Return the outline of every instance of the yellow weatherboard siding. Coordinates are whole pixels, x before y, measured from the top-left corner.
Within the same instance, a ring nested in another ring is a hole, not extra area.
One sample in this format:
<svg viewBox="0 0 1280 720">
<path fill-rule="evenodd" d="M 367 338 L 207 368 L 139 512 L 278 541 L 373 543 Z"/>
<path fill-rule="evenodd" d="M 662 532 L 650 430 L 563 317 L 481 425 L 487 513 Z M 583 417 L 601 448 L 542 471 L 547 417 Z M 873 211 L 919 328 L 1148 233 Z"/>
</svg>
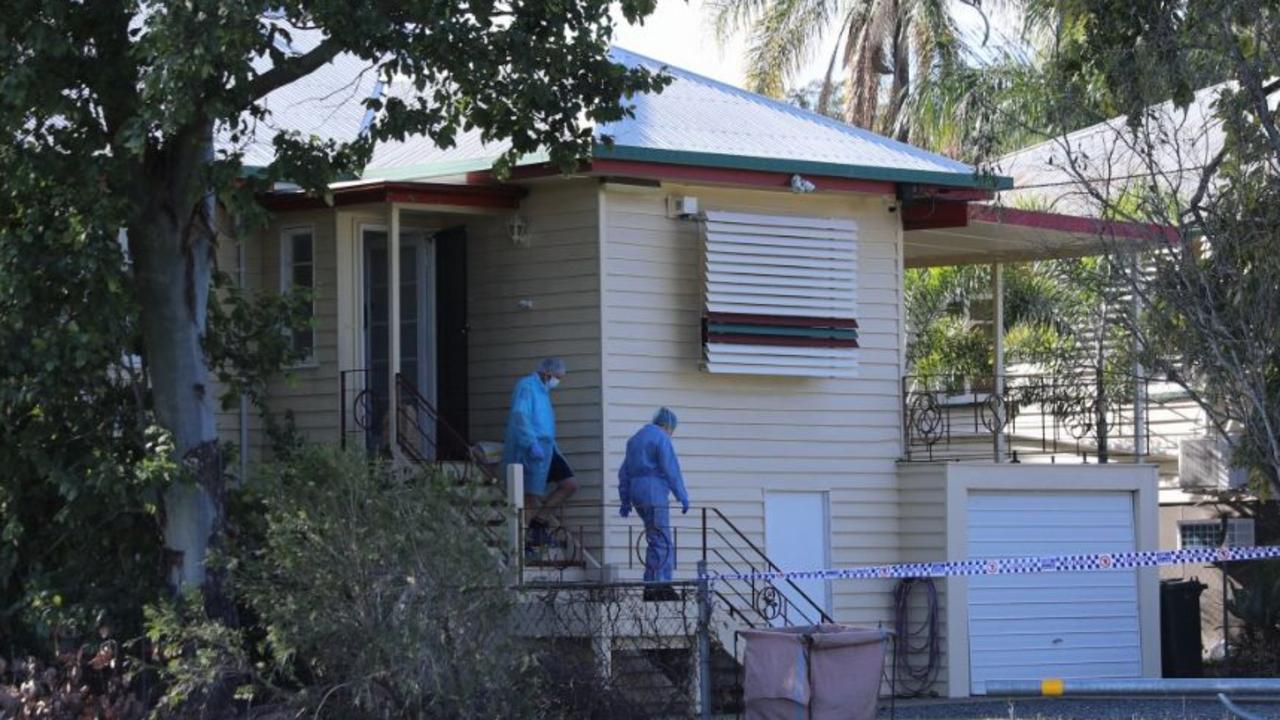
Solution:
<svg viewBox="0 0 1280 720">
<path fill-rule="evenodd" d="M 764 548 L 764 492 L 803 490 L 828 492 L 830 512 L 830 561 L 839 567 L 898 561 L 896 461 L 900 455 L 899 348 L 900 277 L 897 220 L 882 197 L 743 190 L 669 184 L 661 188 L 608 190 L 604 194 L 604 357 L 609 405 L 604 430 L 606 483 L 611 489 L 627 439 L 662 404 L 673 406 L 682 419 L 675 441 L 693 504 L 718 506 L 757 546 Z M 706 210 L 851 219 L 858 223 L 859 370 L 857 378 L 807 378 L 708 374 L 700 370 L 703 301 L 701 237 L 697 222 L 666 217 L 667 195 L 695 196 Z M 841 622 L 871 624 L 891 622 L 891 580 L 832 585 L 832 614 Z M 628 565 L 627 521 L 605 513 L 609 529 L 606 556 L 612 562 Z M 679 544 L 690 555 L 697 537 L 686 540 L 682 529 Z"/>
</svg>

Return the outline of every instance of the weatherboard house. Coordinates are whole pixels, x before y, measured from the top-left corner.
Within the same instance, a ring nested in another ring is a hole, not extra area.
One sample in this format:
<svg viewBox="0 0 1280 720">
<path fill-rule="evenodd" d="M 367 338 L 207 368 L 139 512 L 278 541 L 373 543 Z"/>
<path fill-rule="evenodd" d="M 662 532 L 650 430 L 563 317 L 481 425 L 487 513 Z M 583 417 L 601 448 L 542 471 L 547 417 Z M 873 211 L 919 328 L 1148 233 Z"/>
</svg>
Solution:
<svg viewBox="0 0 1280 720">
<path fill-rule="evenodd" d="M 565 357 L 568 377 L 555 396 L 560 442 L 583 486 L 560 520 L 576 550 L 555 576 L 565 582 L 637 577 L 638 520 L 617 515 L 615 481 L 627 438 L 662 404 L 676 408 L 682 421 L 675 440 L 695 510 L 677 519 L 678 574 L 691 575 L 696 563 L 801 569 L 992 557 L 1156 549 L 1156 471 L 1147 463 L 1009 463 L 999 450 L 955 463 L 934 455 L 937 398 L 912 396 L 906 375 L 905 267 L 1005 262 L 1078 253 L 1089 222 L 1050 213 L 1005 210 L 988 202 L 1009 180 L 978 175 L 973 167 L 675 68 L 666 68 L 675 81 L 660 94 L 634 97 L 634 117 L 597 128 L 600 139 L 589 162 L 567 177 L 538 157 L 528 158 L 500 183 L 487 170 L 501 150 L 466 135 L 445 151 L 423 138 L 380 146 L 360 178 L 335 184 L 323 200 L 284 187 L 262 198 L 274 222 L 242 243 L 222 243 L 220 263 L 253 290 L 307 288 L 312 296 L 313 331 L 296 335 L 309 357 L 269 386 L 269 402 L 313 441 L 385 447 L 404 462 L 456 461 L 472 444 L 501 440 L 512 383 L 546 355 Z M 935 691 L 956 696 L 982 692 L 987 681 L 1049 677 L 1134 677 L 1159 675 L 1158 588 L 1154 569 L 1124 572 L 939 579 L 936 606 L 919 599 L 912 612 L 938 614 Z M 894 622 L 893 580 L 764 584 L 738 593 L 741 623 L 776 624 L 824 620 L 886 626 Z M 347 140 L 361 131 L 365 110 L 355 99 L 338 105 L 330 88 L 357 86 L 357 95 L 391 91 L 341 57 L 267 103 L 271 111 L 245 161 L 267 161 L 272 129 Z M 251 413 L 230 411 L 219 419 L 227 439 L 242 444 L 247 472 L 268 454 L 264 429 Z M 661 62 L 615 49 L 616 62 L 659 69 Z M 973 405 L 989 428 L 999 404 Z"/>
</svg>

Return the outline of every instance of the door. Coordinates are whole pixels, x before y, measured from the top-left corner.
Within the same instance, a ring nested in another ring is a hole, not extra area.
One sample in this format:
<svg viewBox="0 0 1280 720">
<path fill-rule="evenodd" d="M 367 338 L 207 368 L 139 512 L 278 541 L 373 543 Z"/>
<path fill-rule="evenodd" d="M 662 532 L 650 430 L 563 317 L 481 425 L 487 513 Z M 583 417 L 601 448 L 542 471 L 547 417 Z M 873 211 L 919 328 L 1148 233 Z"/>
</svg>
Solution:
<svg viewBox="0 0 1280 720">
<path fill-rule="evenodd" d="M 436 346 L 437 406 L 441 420 L 453 432 L 441 431 L 440 454 L 442 459 L 459 460 L 469 456 L 466 440 L 469 435 L 468 337 L 466 229 L 463 225 L 438 232 L 435 237 L 435 263 L 437 271 L 436 310 L 436 329 L 438 342 Z"/>
<path fill-rule="evenodd" d="M 1040 680 L 1046 678 L 1132 678 L 1141 676 L 1141 649 L 1136 571 L 1107 571 L 971 577 L 968 597 L 971 692 L 982 693 L 990 680 Z M 968 503 L 968 557 L 977 558 L 1134 551 L 1136 542 L 1132 493 L 1124 492 L 1075 492 L 1045 493 L 1004 491 L 971 493 Z"/>
<path fill-rule="evenodd" d="M 765 553 L 783 571 L 820 570 L 829 566 L 829 527 L 827 494 L 819 492 L 767 492 L 765 496 Z M 772 623 L 776 626 L 808 624 L 822 621 L 818 609 L 830 612 L 829 581 L 819 580 L 797 580 L 790 583 L 782 581 L 776 584 L 785 599 Z"/>
<path fill-rule="evenodd" d="M 435 394 L 434 292 L 435 278 L 431 238 L 419 232 L 407 231 L 401 233 L 399 245 L 400 276 L 399 289 L 400 374 L 408 386 L 401 400 L 404 406 L 400 416 L 401 436 L 427 458 L 434 457 L 435 448 L 435 427 L 427 408 L 421 408 L 412 400 L 419 396 L 429 404 Z M 389 333 L 390 328 L 388 246 L 386 229 L 379 227 L 362 228 L 365 298 L 365 318 L 364 329 L 365 365 L 370 371 L 368 386 L 371 393 L 371 444 L 375 447 L 389 445 L 390 439 L 385 436 L 392 399 L 395 394 L 390 386 Z"/>
</svg>

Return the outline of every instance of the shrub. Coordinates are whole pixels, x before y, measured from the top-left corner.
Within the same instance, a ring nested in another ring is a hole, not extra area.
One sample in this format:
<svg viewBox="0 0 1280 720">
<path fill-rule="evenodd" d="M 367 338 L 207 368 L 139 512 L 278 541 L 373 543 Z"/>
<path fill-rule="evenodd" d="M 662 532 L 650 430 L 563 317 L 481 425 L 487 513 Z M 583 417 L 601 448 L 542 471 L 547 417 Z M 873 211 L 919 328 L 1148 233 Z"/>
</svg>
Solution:
<svg viewBox="0 0 1280 720">
<path fill-rule="evenodd" d="M 523 717 L 535 715 L 539 685 L 535 664 L 512 630 L 512 601 L 497 562 L 465 512 L 466 499 L 442 478 L 406 476 L 356 455 L 330 449 L 304 448 L 283 464 L 270 468 L 260 494 L 266 524 L 261 547 L 232 567 L 239 594 L 265 627 L 265 644 L 278 669 L 296 686 L 292 700 L 317 716 L 399 718 L 438 717 Z"/>
<path fill-rule="evenodd" d="M 1239 659 L 1263 675 L 1280 673 L 1280 561 L 1265 561 L 1254 564 L 1228 604 L 1229 611 L 1243 622 L 1243 632 L 1235 651 Z"/>
</svg>

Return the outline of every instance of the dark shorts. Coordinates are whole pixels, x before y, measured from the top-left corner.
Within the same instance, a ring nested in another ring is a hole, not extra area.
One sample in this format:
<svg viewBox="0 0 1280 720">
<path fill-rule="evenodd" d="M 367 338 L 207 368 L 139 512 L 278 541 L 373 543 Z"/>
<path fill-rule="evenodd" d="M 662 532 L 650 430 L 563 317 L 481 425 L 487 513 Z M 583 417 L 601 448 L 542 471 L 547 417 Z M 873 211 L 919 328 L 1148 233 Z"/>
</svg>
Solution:
<svg viewBox="0 0 1280 720">
<path fill-rule="evenodd" d="M 574 477 L 574 473 L 565 459 L 557 450 L 553 452 L 549 467 L 547 480 L 548 484 L 553 483 L 558 483 Z"/>
</svg>

